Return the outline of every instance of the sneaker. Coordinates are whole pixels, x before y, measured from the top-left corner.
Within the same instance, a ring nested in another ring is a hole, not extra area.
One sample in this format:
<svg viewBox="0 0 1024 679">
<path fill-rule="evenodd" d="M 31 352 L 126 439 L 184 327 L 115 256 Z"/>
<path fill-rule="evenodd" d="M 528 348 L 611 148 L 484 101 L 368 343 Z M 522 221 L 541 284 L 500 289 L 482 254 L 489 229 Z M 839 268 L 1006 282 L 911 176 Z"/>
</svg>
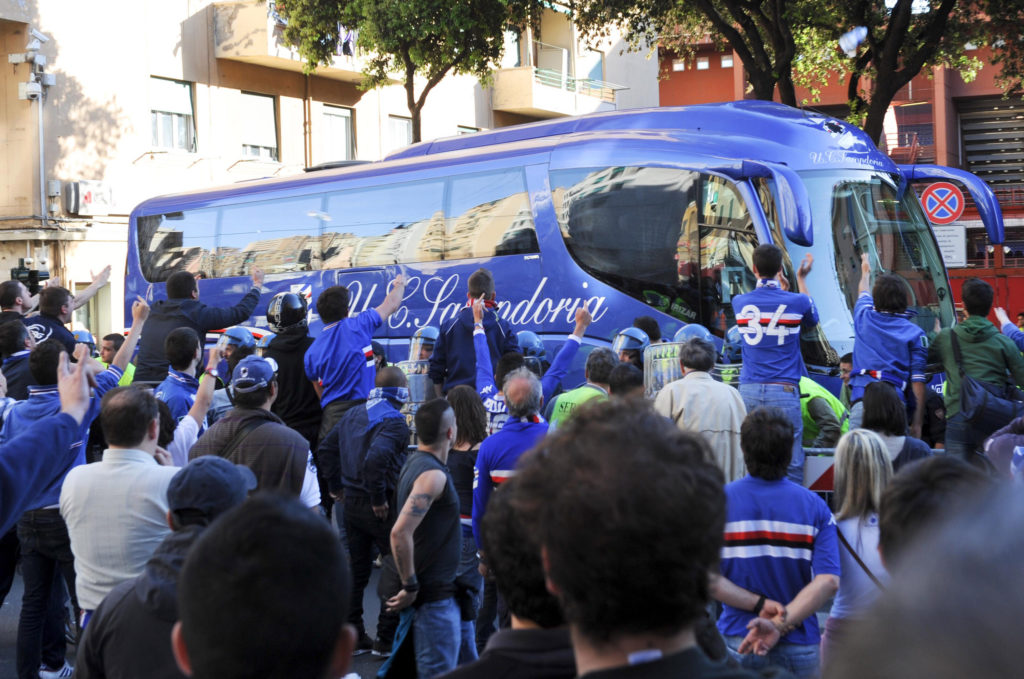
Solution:
<svg viewBox="0 0 1024 679">
<path fill-rule="evenodd" d="M 74 669 L 67 661 L 65 661 L 62 667 L 55 670 L 50 669 L 45 666 L 41 666 L 39 670 L 39 675 L 40 679 L 64 679 L 72 677 Z"/>
<path fill-rule="evenodd" d="M 364 654 L 372 651 L 376 643 L 364 632 L 361 632 L 354 650 L 353 655 L 356 656 Z"/>
<path fill-rule="evenodd" d="M 392 642 L 385 642 L 379 639 L 373 642 L 372 654 L 377 657 L 384 658 L 390 657 L 393 644 Z"/>
</svg>

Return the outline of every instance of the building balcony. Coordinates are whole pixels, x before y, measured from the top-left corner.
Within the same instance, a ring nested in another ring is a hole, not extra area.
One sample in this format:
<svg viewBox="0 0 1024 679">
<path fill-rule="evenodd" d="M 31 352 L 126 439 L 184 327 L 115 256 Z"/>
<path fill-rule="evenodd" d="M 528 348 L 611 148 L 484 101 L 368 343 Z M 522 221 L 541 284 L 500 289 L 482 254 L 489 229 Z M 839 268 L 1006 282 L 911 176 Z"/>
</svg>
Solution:
<svg viewBox="0 0 1024 679">
<path fill-rule="evenodd" d="M 573 78 L 564 71 L 526 66 L 498 70 L 494 77 L 493 110 L 541 118 L 569 116 L 616 110 L 616 92 L 626 87 L 588 78 Z"/>
<path fill-rule="evenodd" d="M 286 24 L 276 11 L 272 2 L 265 3 L 258 0 L 249 0 L 241 2 L 214 3 L 214 54 L 216 58 L 245 62 L 271 68 L 302 73 L 304 62 L 296 49 L 284 41 L 283 32 Z M 355 41 L 352 35 L 349 41 L 339 46 L 339 52 L 351 52 L 351 54 L 340 53 L 335 56 L 330 64 L 318 67 L 314 73 L 320 77 L 349 82 L 361 82 L 363 61 L 355 52 Z"/>
</svg>

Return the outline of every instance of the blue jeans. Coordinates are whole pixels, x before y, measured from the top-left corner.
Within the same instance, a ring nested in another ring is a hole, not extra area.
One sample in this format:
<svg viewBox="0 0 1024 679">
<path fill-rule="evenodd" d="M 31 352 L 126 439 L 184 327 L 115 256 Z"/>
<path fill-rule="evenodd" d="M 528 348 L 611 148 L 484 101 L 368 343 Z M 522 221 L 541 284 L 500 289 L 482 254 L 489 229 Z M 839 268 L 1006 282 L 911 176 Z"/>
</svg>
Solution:
<svg viewBox="0 0 1024 679">
<path fill-rule="evenodd" d="M 850 407 L 849 414 L 849 430 L 860 428 L 863 420 L 863 412 L 864 408 L 863 404 L 863 400 L 859 400 Z"/>
<path fill-rule="evenodd" d="M 24 590 L 16 643 L 16 665 L 19 679 L 38 679 L 39 666 L 44 659 L 48 665 L 62 666 L 66 644 L 63 632 L 63 586 L 58 579 L 62 574 L 74 602 L 75 578 L 73 558 L 66 526 L 57 509 L 43 509 L 26 512 L 18 522 L 17 533 L 21 545 L 22 571 Z"/>
<path fill-rule="evenodd" d="M 743 668 L 756 671 L 768 667 L 779 667 L 785 669 L 799 679 L 816 679 L 820 674 L 819 644 L 805 645 L 779 643 L 766 656 L 760 656 L 753 654 L 740 655 L 737 650 L 744 637 L 738 636 L 724 636 L 729 655 L 733 659 Z"/>
<path fill-rule="evenodd" d="M 429 679 L 449 672 L 457 667 L 462 635 L 462 629 L 459 608 L 453 596 L 443 600 L 421 604 L 415 611 L 413 625 L 414 643 L 417 671 L 419 679 Z"/>
<path fill-rule="evenodd" d="M 770 407 L 780 409 L 793 425 L 794 433 L 792 448 L 792 458 L 786 474 L 788 478 L 799 484 L 803 484 L 804 472 L 804 455 L 802 445 L 803 422 L 798 388 L 794 385 L 759 383 L 749 383 L 739 385 L 739 391 L 748 413 L 759 407 Z"/>
<path fill-rule="evenodd" d="M 979 432 L 964 416 L 960 411 L 946 420 L 945 449 L 948 455 L 955 455 L 966 461 L 971 461 L 978 447 L 987 437 L 983 432 Z"/>
</svg>

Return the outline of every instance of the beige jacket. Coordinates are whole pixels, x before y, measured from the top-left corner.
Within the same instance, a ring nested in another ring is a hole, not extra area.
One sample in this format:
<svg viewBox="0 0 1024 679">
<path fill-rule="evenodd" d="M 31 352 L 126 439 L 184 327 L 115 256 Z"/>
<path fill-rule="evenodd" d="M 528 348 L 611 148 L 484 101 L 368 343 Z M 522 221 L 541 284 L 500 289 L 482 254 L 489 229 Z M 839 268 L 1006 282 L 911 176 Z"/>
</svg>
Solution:
<svg viewBox="0 0 1024 679">
<path fill-rule="evenodd" d="M 740 446 L 740 427 L 746 415 L 746 409 L 737 389 L 714 380 L 708 372 L 695 371 L 665 386 L 656 396 L 654 407 L 661 414 L 673 420 L 680 429 L 701 433 L 709 443 L 716 462 L 723 472 L 728 483 L 744 476 L 746 471 Z"/>
</svg>

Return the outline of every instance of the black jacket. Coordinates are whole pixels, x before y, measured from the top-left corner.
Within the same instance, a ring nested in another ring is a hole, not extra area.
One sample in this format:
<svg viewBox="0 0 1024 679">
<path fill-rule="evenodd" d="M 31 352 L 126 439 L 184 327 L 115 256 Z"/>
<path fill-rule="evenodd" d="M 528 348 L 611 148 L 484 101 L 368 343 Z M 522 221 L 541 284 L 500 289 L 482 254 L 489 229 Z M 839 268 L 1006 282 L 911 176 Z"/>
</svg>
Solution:
<svg viewBox="0 0 1024 679">
<path fill-rule="evenodd" d="M 317 463 L 332 493 L 344 488 L 345 497 L 369 497 L 373 505 L 379 506 L 392 501 L 399 474 L 405 461 L 410 438 L 410 431 L 405 419 L 386 418 L 368 430 L 368 415 L 366 406 L 358 405 L 347 410 L 318 448 Z"/>
<path fill-rule="evenodd" d="M 568 629 L 544 629 L 500 630 L 491 636 L 484 651 L 477 661 L 460 667 L 445 675 L 443 679 L 570 679 L 576 676 L 576 667 Z"/>
<path fill-rule="evenodd" d="M 208 331 L 228 327 L 242 322 L 250 317 L 260 298 L 260 290 L 254 286 L 235 306 L 227 308 L 209 307 L 195 299 L 179 299 L 161 300 L 154 303 L 140 339 L 138 351 L 135 361 L 135 381 L 162 381 L 167 375 L 169 365 L 164 352 L 164 340 L 171 331 L 181 327 L 189 327 L 196 331 L 202 344 Z"/>
<path fill-rule="evenodd" d="M 204 528 L 197 526 L 189 526 L 168 535 L 150 558 L 140 576 L 117 586 L 105 597 L 90 619 L 78 647 L 74 676 L 84 679 L 100 677 L 108 679 L 132 679 L 143 677 L 150 679 L 177 679 L 185 677 L 178 668 L 171 651 L 170 633 L 178 617 L 176 592 L 178 576 L 190 548 Z"/>
<path fill-rule="evenodd" d="M 312 383 L 305 375 L 304 355 L 314 339 L 307 335 L 305 328 L 287 329 L 272 339 L 264 355 L 273 358 L 278 363 L 278 372 L 279 396 L 270 409 L 290 427 L 302 434 L 309 441 L 311 448 L 315 450 L 316 438 L 320 425 L 322 413 L 320 402 Z"/>
</svg>

